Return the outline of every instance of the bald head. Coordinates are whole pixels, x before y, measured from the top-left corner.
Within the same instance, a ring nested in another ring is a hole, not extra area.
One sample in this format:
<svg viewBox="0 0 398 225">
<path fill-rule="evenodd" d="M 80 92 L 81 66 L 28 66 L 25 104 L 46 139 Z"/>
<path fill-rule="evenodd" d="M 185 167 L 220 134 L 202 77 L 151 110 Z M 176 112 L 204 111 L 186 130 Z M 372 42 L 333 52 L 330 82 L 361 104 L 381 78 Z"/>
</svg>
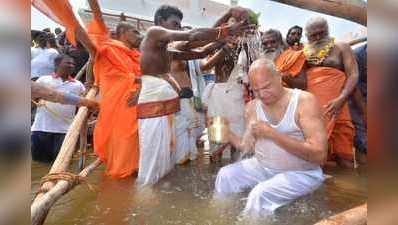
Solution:
<svg viewBox="0 0 398 225">
<path fill-rule="evenodd" d="M 249 70 L 249 77 L 254 93 L 257 98 L 261 99 L 264 104 L 271 104 L 279 99 L 280 94 L 281 95 L 283 88 L 281 80 L 281 77 L 279 73 L 276 69 L 274 63 L 270 60 L 265 58 L 261 58 L 252 63 Z"/>
<path fill-rule="evenodd" d="M 305 26 L 305 33 L 309 42 L 309 43 L 319 41 L 327 37 L 329 37 L 329 31 L 328 24 L 326 19 L 318 16 L 319 17 L 314 17 L 308 20 Z"/>
<path fill-rule="evenodd" d="M 124 22 L 121 22 L 117 25 L 115 34 L 116 38 L 117 39 L 125 43 L 128 47 L 133 48 L 139 48 L 139 46 L 142 40 L 142 36 L 138 30 L 132 25 L 128 23 L 123 21 Z"/>
<path fill-rule="evenodd" d="M 249 70 L 249 77 L 252 82 L 253 79 L 264 78 L 273 78 L 278 77 L 280 76 L 274 64 L 274 62 L 268 59 L 264 58 L 260 58 L 252 63 Z"/>
</svg>

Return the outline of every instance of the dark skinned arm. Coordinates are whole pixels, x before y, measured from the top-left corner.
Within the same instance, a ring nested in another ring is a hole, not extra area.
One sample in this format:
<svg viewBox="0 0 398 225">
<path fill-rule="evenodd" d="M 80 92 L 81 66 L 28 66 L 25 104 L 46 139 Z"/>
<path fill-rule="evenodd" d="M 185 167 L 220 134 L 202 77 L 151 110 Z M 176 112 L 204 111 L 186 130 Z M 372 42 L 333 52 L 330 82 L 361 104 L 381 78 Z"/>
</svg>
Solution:
<svg viewBox="0 0 398 225">
<path fill-rule="evenodd" d="M 344 43 L 340 43 L 337 45 L 341 48 L 342 60 L 344 66 L 344 70 L 346 74 L 347 79 L 343 88 L 339 96 L 328 103 L 325 107 L 325 115 L 337 115 L 346 101 L 353 91 L 356 86 L 358 82 L 359 75 L 358 70 L 358 66 L 353 52 L 351 48 L 348 44 Z"/>
<path fill-rule="evenodd" d="M 251 26 L 247 25 L 245 21 L 244 21 L 222 28 L 201 28 L 195 29 L 188 31 L 177 31 L 165 29 L 161 27 L 157 26 L 153 27 L 148 30 L 147 35 L 151 37 L 154 42 L 162 43 L 166 44 L 175 41 L 212 41 L 225 38 L 231 35 L 239 34 L 251 28 Z"/>
<path fill-rule="evenodd" d="M 94 19 L 103 24 L 104 25 L 105 25 L 100 7 L 97 0 L 88 0 L 89 5 L 93 13 L 94 17 Z"/>
<path fill-rule="evenodd" d="M 226 51 L 225 47 L 222 49 L 217 51 L 214 55 L 207 59 L 202 60 L 202 62 L 200 66 L 201 70 L 204 71 L 208 70 L 212 68 L 222 59 L 226 56 Z"/>
<path fill-rule="evenodd" d="M 214 42 L 212 43 L 211 43 L 202 48 L 198 49 L 194 49 L 189 51 L 179 51 L 174 49 L 170 50 L 167 51 L 170 53 L 171 53 L 173 59 L 178 60 L 187 60 L 203 58 L 215 50 L 219 48 L 224 44 L 219 42 Z"/>
<path fill-rule="evenodd" d="M 187 51 L 195 48 L 202 47 L 212 42 L 213 41 L 194 41 L 190 42 L 184 41 L 186 42 L 180 42 L 174 46 L 177 50 L 183 51 Z"/>
<path fill-rule="evenodd" d="M 306 90 L 307 88 L 307 78 L 305 72 L 304 73 L 305 69 L 304 67 L 297 76 L 293 77 L 289 76 L 290 75 L 282 76 L 282 79 L 289 87 L 298 88 L 302 90 Z"/>
<path fill-rule="evenodd" d="M 79 25 L 76 29 L 76 37 L 83 45 L 88 51 L 91 56 L 95 56 L 96 52 L 96 48 L 88 36 L 87 32 Z M 103 21 L 102 14 L 98 3 L 97 0 L 89 0 L 88 2 L 93 13 L 94 19 L 100 22 L 104 27 L 105 25 Z"/>
</svg>

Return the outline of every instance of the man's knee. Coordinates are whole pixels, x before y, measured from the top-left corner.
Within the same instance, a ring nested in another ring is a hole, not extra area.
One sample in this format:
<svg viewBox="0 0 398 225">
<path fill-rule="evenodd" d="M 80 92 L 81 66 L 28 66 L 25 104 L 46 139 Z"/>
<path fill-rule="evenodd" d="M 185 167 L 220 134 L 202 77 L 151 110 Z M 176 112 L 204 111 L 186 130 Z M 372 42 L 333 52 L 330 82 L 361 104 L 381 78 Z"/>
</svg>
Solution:
<svg viewBox="0 0 398 225">
<path fill-rule="evenodd" d="M 269 189 L 273 189 L 269 185 L 263 184 L 258 184 L 250 191 L 245 209 L 246 212 L 255 212 L 263 214 L 272 214 L 277 207 L 273 203 L 269 198 L 273 191 Z"/>
<path fill-rule="evenodd" d="M 233 191 L 234 187 L 238 184 L 234 184 L 234 180 L 237 176 L 236 171 L 234 164 L 232 165 L 230 165 L 222 167 L 219 171 L 216 178 L 215 187 L 216 191 L 221 193 L 224 192 L 228 193 L 231 192 L 235 192 Z"/>
</svg>

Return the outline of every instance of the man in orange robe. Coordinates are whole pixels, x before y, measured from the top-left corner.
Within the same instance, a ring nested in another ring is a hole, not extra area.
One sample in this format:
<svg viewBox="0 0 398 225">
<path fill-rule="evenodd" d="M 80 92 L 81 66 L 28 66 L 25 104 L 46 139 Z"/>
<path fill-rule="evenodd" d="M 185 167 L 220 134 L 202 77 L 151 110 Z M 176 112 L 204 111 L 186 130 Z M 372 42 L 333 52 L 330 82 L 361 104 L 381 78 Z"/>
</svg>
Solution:
<svg viewBox="0 0 398 225">
<path fill-rule="evenodd" d="M 339 42 L 334 43 L 334 39 L 329 36 L 329 33 L 327 21 L 321 17 L 317 17 L 309 20 L 305 26 L 308 43 L 304 49 L 308 69 L 306 69 L 307 83 L 307 90 L 317 96 L 321 104 L 324 108 L 324 115 L 328 130 L 330 159 L 335 159 L 340 166 L 345 167 L 353 167 L 352 163 L 354 158 L 353 145 L 353 140 L 355 132 L 349 111 L 348 104 L 348 98 L 355 88 L 358 81 L 358 71 L 357 64 L 353 52 L 348 44 Z"/>
<path fill-rule="evenodd" d="M 137 47 L 137 43 L 140 38 L 134 28 L 127 24 L 120 24 L 117 29 L 117 40 L 111 39 L 108 30 L 103 22 L 100 9 L 96 0 L 89 0 L 90 6 L 94 14 L 94 20 L 89 26 L 89 34 L 86 33 L 77 21 L 69 3 L 67 0 L 35 0 L 31 3 L 45 14 L 57 22 L 65 26 L 67 30 L 68 37 L 72 43 L 75 43 L 75 36 L 84 46 L 89 51 L 91 56 L 95 56 L 94 70 L 95 78 L 95 83 L 100 87 L 100 111 L 94 134 L 94 145 L 95 151 L 99 157 L 106 165 L 106 174 L 114 178 L 124 178 L 129 176 L 133 173 L 138 170 L 139 153 L 138 144 L 138 129 L 137 108 L 136 104 L 138 100 L 140 85 L 138 79 L 141 73 L 140 68 L 140 53 L 133 47 Z"/>
<path fill-rule="evenodd" d="M 139 77 L 141 76 L 140 65 L 140 54 L 136 48 L 138 48 L 140 38 L 135 29 L 130 25 L 125 23 L 121 23 L 117 26 L 116 33 L 116 40 L 110 38 L 110 34 L 103 21 L 101 12 L 97 2 L 92 0 L 88 2 L 94 14 L 94 21 L 89 25 L 88 32 L 90 39 L 94 41 L 96 48 L 95 60 L 93 70 L 95 77 L 95 83 L 100 87 L 100 111 L 94 132 L 94 144 L 95 152 L 106 165 L 107 169 L 106 174 L 114 178 L 124 178 L 129 176 L 138 170 L 139 154 L 138 131 L 137 104 L 140 86 Z"/>
<path fill-rule="evenodd" d="M 306 59 L 304 54 L 302 50 L 304 45 L 300 42 L 302 35 L 302 28 L 298 26 L 294 26 L 289 29 L 286 37 L 286 41 L 289 46 L 286 50 L 279 55 L 275 60 L 275 64 L 278 70 L 282 73 L 282 77 L 284 86 L 291 88 L 297 88 L 305 90 L 306 88 L 306 77 L 304 72 L 304 68 Z"/>
</svg>

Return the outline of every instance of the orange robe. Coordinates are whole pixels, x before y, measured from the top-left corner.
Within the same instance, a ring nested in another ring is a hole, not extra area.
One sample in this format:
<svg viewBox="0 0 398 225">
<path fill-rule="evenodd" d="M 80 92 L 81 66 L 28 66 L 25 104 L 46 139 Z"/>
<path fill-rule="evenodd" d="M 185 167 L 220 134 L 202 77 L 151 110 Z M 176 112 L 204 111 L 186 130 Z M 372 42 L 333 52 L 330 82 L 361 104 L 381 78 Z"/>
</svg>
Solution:
<svg viewBox="0 0 398 225">
<path fill-rule="evenodd" d="M 141 75 L 139 58 L 141 54 L 136 50 L 132 50 L 126 47 L 123 43 L 111 39 L 108 30 L 103 23 L 94 20 L 89 27 L 89 35 L 96 46 L 96 52 L 94 68 L 95 82 L 100 88 L 100 111 L 94 132 L 94 148 L 99 157 L 107 166 L 106 174 L 114 178 L 123 178 L 129 176 L 138 169 L 139 154 L 138 131 L 137 106 L 128 107 L 127 100 L 131 93 L 136 91 L 140 88 L 140 84 L 134 82 Z M 70 5 L 68 0 L 31 0 L 32 5 L 56 22 L 61 24 L 66 27 L 68 39 L 73 43 L 75 42 L 75 29 L 79 25 Z"/>
<path fill-rule="evenodd" d="M 275 61 L 275 64 L 278 70 L 282 73 L 287 73 L 293 77 L 298 75 L 302 69 L 305 63 L 306 59 L 306 58 L 302 50 L 295 50 L 291 48 L 289 48 L 280 54 Z"/>
<path fill-rule="evenodd" d="M 341 112 L 334 118 L 326 118 L 328 137 L 329 142 L 330 156 L 334 157 L 336 155 L 344 159 L 353 160 L 353 141 L 355 132 L 349 111 L 348 102 L 343 105 Z M 323 67 L 313 67 L 306 70 L 307 80 L 307 90 L 313 94 L 319 99 L 321 106 L 325 106 L 330 101 L 339 96 L 347 78 L 345 73 L 337 69 L 330 67 Z"/>
<path fill-rule="evenodd" d="M 301 71 L 302 70 L 306 60 L 306 58 L 302 50 L 296 50 L 290 47 L 289 47 L 276 58 L 275 63 L 277 70 L 283 74 L 288 74 L 293 77 L 298 76 Z M 285 83 L 284 82 L 284 86 L 288 87 L 289 86 Z"/>
<path fill-rule="evenodd" d="M 114 178 L 124 178 L 129 176 L 133 173 L 138 170 L 139 152 L 137 106 L 128 107 L 127 102 L 132 92 L 136 92 L 140 88 L 140 84 L 135 82 L 135 78 L 141 77 L 140 64 L 140 53 L 136 50 L 127 48 L 122 42 L 111 39 L 108 30 L 103 24 L 95 20 L 89 26 L 88 32 L 90 37 L 96 44 L 97 52 L 93 69 L 96 84 L 100 87 L 100 110 L 94 133 L 94 148 L 96 153 L 99 157 L 106 165 L 106 174 Z"/>
</svg>

